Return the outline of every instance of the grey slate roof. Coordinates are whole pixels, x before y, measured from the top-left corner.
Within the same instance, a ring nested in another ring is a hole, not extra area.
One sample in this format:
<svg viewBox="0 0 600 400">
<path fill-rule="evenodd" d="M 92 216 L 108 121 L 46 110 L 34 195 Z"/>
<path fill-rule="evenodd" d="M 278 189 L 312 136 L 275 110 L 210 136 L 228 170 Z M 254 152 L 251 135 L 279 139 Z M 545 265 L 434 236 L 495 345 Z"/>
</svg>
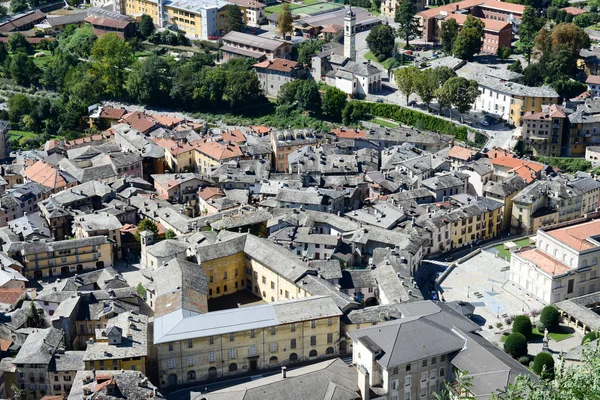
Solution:
<svg viewBox="0 0 600 400">
<path fill-rule="evenodd" d="M 35 329 L 27 338 L 21 347 L 14 361 L 15 364 L 32 364 L 49 365 L 52 359 L 52 357 L 57 348 L 62 344 L 64 333 L 62 330 L 54 328 L 47 328 L 45 329 Z"/>
<path fill-rule="evenodd" d="M 312 275 L 305 275 L 299 283 L 297 284 L 313 296 L 317 295 L 328 296 L 333 300 L 339 309 L 345 312 L 351 308 L 357 308 L 360 306 L 351 296 L 339 291 L 337 287 L 326 280 Z"/>
<path fill-rule="evenodd" d="M 166 239 L 147 247 L 148 253 L 156 257 L 163 257 L 172 256 L 174 257 L 178 254 L 183 253 L 188 249 L 188 245 L 176 239 Z"/>
<path fill-rule="evenodd" d="M 208 279 L 202 266 L 194 263 L 175 258 L 167 263 L 165 266 L 160 266 L 152 272 L 152 276 L 157 289 L 157 296 L 168 296 L 173 308 L 182 308 L 189 311 L 198 313 L 206 310 L 206 304 L 198 305 L 195 293 L 208 296 Z M 156 302 L 158 307 L 159 301 L 157 298 Z"/>
<path fill-rule="evenodd" d="M 85 365 L 83 359 L 85 351 L 66 351 L 64 352 L 58 352 L 54 355 L 51 366 L 49 370 L 57 372 L 62 371 L 68 372 L 66 371 L 74 372 L 85 369 Z"/>
<path fill-rule="evenodd" d="M 87 387 L 93 394 L 94 399 L 103 400 L 125 399 L 130 400 L 145 400 L 149 398 L 153 398 L 159 400 L 164 399 L 160 392 L 154 393 L 155 387 L 140 371 L 122 370 L 118 371 L 112 370 L 96 370 L 95 373 L 102 376 L 111 376 L 115 386 L 115 390 L 108 394 L 106 385 L 97 388 L 98 382 L 93 379 L 94 371 L 79 370 L 76 375 L 73 381 L 73 385 L 69 394 L 68 400 L 79 400 L 87 397 L 84 394 L 83 388 Z M 91 378 L 91 383 L 85 383 L 87 377 Z M 140 385 L 143 381 L 146 385 Z"/>
<path fill-rule="evenodd" d="M 23 246 L 23 253 L 24 255 L 41 253 L 46 252 L 60 251 L 61 250 L 99 245 L 110 242 L 106 236 L 94 236 L 92 237 L 67 240 L 52 242 L 46 242 L 42 241 L 36 242 L 26 242 Z"/>
<path fill-rule="evenodd" d="M 347 366 L 341 359 L 334 359 L 287 371 L 285 380 L 278 374 L 208 393 L 191 393 L 191 400 L 254 400 L 275 399 L 298 400 L 320 399 L 327 400 L 357 400 L 361 398 L 357 383 L 356 367 Z"/>
</svg>

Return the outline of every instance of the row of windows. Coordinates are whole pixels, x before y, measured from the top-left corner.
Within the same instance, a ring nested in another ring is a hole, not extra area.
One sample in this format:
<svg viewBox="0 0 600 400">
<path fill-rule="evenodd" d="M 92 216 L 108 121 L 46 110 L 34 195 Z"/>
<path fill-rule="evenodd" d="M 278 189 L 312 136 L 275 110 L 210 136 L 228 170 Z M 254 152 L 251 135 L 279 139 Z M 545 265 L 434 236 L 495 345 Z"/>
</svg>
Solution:
<svg viewBox="0 0 600 400">
<path fill-rule="evenodd" d="M 312 346 L 316 346 L 317 342 L 316 336 L 310 336 L 310 342 Z M 327 343 L 333 343 L 333 333 L 327 333 Z M 194 348 L 193 339 L 188 339 L 187 344 L 187 348 Z M 271 351 L 273 352 L 277 351 L 277 343 L 272 341 L 271 346 Z M 290 346 L 292 348 L 296 348 L 296 339 L 291 339 Z M 174 344 L 169 342 L 168 347 L 169 351 L 174 351 Z M 276 327 L 272 327 L 270 331 L 272 336 L 276 334 Z M 250 330 L 250 338 L 255 338 L 255 330 Z M 214 344 L 214 336 L 209 337 L 209 344 Z M 291 324 L 291 332 L 296 332 L 295 324 Z M 230 341 L 234 341 L 235 336 L 232 332 L 230 335 Z M 231 356 L 231 351 L 236 351 L 236 349 L 230 349 L 230 358 L 236 358 Z M 250 346 L 251 350 L 255 345 Z M 211 354 L 215 354 L 212 351 Z M 275 347 L 273 351 L 273 346 Z"/>
<path fill-rule="evenodd" d="M 176 358 L 168 358 L 168 368 L 172 369 L 176 368 Z M 194 356 L 188 356 L 188 360 L 187 366 L 195 366 L 195 360 Z M 291 353 L 289 357 L 289 361 L 293 362 L 298 361 L 298 357 L 297 353 Z M 229 363 L 229 372 L 237 371 L 237 363 Z M 332 346 L 326 349 L 326 355 L 330 356 L 334 355 L 335 351 Z M 309 358 L 313 358 L 318 356 L 318 352 L 315 350 L 311 350 L 309 353 Z M 271 356 L 269 360 L 271 364 L 277 364 L 279 359 L 275 356 Z M 257 355 L 255 346 L 251 346 L 249 356 Z M 195 371 L 189 371 L 188 374 L 188 379 L 195 379 Z M 212 351 L 209 355 L 209 362 L 215 362 L 215 355 Z M 211 372 L 214 368 L 214 372 L 216 375 L 216 367 L 209 367 L 209 377 L 211 377 Z M 235 349 L 230 349 L 234 350 L 233 355 L 235 355 L 229 359 L 236 359 L 236 354 Z M 192 372 L 193 378 L 190 378 L 190 372 Z M 232 354 L 230 350 L 230 356 Z"/>
</svg>

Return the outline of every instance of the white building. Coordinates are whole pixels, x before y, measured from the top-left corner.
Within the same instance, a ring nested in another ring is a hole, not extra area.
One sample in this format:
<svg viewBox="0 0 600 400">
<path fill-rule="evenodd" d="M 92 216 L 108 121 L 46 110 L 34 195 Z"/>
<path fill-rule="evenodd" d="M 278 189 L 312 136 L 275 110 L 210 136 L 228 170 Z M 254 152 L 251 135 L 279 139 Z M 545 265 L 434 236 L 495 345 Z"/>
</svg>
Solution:
<svg viewBox="0 0 600 400">
<path fill-rule="evenodd" d="M 587 78 L 585 83 L 586 83 L 588 87 L 588 91 L 591 95 L 592 98 L 595 98 L 600 97 L 600 76 L 594 75 L 589 75 Z"/>
<path fill-rule="evenodd" d="M 600 287 L 598 280 L 598 261 L 600 257 L 600 219 L 559 228 L 542 228 L 537 230 L 537 248 L 525 248 L 511 254 L 510 279 L 524 291 L 547 304 L 550 304 L 599 291 Z"/>
</svg>

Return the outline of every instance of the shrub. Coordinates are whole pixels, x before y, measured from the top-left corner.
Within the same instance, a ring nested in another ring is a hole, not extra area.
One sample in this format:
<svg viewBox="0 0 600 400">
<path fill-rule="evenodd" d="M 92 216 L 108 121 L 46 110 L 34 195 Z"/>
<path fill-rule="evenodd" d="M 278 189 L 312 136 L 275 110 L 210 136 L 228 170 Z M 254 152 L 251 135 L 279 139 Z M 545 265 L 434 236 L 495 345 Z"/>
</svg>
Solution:
<svg viewBox="0 0 600 400">
<path fill-rule="evenodd" d="M 500 59 L 505 59 L 509 58 L 512 53 L 511 48 L 509 47 L 503 46 L 498 48 L 497 55 Z"/>
<path fill-rule="evenodd" d="M 523 334 L 515 332 L 509 335 L 506 339 L 504 343 L 504 349 L 506 353 L 517 359 L 520 357 L 526 356 L 528 352 L 527 340 Z"/>
<path fill-rule="evenodd" d="M 535 356 L 532 370 L 539 376 L 545 379 L 554 379 L 554 366 L 555 362 L 551 354 L 545 352 L 541 352 Z"/>
<path fill-rule="evenodd" d="M 543 328 L 548 330 L 550 332 L 554 332 L 558 328 L 559 322 L 559 314 L 558 309 L 554 306 L 549 305 L 543 308 L 540 317 L 540 322 Z"/>
<path fill-rule="evenodd" d="M 515 318 L 513 322 L 512 329 L 513 333 L 517 332 L 522 334 L 529 341 L 532 336 L 532 325 L 531 320 L 526 315 L 520 315 Z"/>
<path fill-rule="evenodd" d="M 518 362 L 523 365 L 528 366 L 530 362 L 530 357 L 528 356 L 523 356 L 518 358 Z"/>
<path fill-rule="evenodd" d="M 574 173 L 578 171 L 589 171 L 592 167 L 591 162 L 581 158 L 572 158 L 540 156 L 535 159 L 544 164 L 554 167 L 556 167 L 565 172 L 570 173 Z"/>
<path fill-rule="evenodd" d="M 581 344 L 584 345 L 588 343 L 598 341 L 596 340 L 600 339 L 600 334 L 596 331 L 591 331 L 583 336 Z"/>
</svg>

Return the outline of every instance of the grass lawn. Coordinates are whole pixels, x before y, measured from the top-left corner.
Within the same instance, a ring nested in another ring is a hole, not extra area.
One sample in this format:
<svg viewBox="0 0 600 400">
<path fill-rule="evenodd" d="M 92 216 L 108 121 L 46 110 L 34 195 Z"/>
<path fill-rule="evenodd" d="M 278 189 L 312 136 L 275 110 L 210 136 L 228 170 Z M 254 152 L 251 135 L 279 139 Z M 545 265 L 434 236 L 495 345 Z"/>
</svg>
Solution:
<svg viewBox="0 0 600 400">
<path fill-rule="evenodd" d="M 385 69 L 387 70 L 390 64 L 390 63 L 394 61 L 394 60 L 393 56 L 387 59 L 382 62 L 379 62 L 372 52 L 368 51 L 369 52 L 365 53 L 364 58 L 380 65 Z"/>
<path fill-rule="evenodd" d="M 510 260 L 510 253 L 508 250 L 504 249 L 504 243 L 492 247 L 497 250 L 499 255 L 506 259 Z M 529 238 L 524 238 L 513 242 L 519 247 L 519 248 L 524 247 L 529 245 Z"/>
<path fill-rule="evenodd" d="M 558 342 L 564 340 L 573 336 L 573 334 L 569 332 L 563 331 L 559 332 L 557 332 L 549 333 L 548 336 L 553 340 Z M 533 328 L 533 333 L 534 337 L 539 336 L 541 341 L 542 340 L 544 335 L 543 332 L 539 332 L 537 328 Z"/>
<path fill-rule="evenodd" d="M 40 68 L 45 68 L 48 62 L 49 62 L 54 59 L 54 56 L 52 56 L 51 52 L 47 50 L 37 50 L 33 53 L 35 54 L 39 53 L 43 53 L 47 56 L 43 57 L 37 57 L 37 58 L 33 55 L 29 56 L 33 59 L 35 65 Z"/>
<path fill-rule="evenodd" d="M 9 130 L 8 133 L 9 138 L 9 142 L 12 142 L 18 140 L 22 143 L 25 139 L 30 138 L 37 136 L 37 134 L 33 132 L 25 131 Z"/>
<path fill-rule="evenodd" d="M 281 9 L 282 5 L 283 4 L 278 4 L 278 5 L 266 7 L 265 12 L 266 16 L 268 16 L 273 13 L 279 13 Z M 298 4 L 293 4 L 287 3 L 289 6 L 290 10 L 292 10 L 298 8 L 303 7 L 306 5 L 311 5 L 319 2 L 318 0 L 314 0 L 315 1 L 312 3 Z M 312 0 L 306 0 L 309 1 L 314 1 Z"/>
<path fill-rule="evenodd" d="M 138 58 L 141 57 L 148 57 L 152 55 L 153 55 L 153 53 L 149 51 L 139 51 L 134 53 L 134 57 Z"/>
<path fill-rule="evenodd" d="M 316 4 L 322 2 L 322 0 L 303 0 L 302 3 L 306 6 Z"/>
<path fill-rule="evenodd" d="M 396 128 L 400 125 L 396 123 L 388 120 L 376 117 L 372 119 L 371 122 L 378 124 L 384 127 L 392 128 Z"/>
</svg>

